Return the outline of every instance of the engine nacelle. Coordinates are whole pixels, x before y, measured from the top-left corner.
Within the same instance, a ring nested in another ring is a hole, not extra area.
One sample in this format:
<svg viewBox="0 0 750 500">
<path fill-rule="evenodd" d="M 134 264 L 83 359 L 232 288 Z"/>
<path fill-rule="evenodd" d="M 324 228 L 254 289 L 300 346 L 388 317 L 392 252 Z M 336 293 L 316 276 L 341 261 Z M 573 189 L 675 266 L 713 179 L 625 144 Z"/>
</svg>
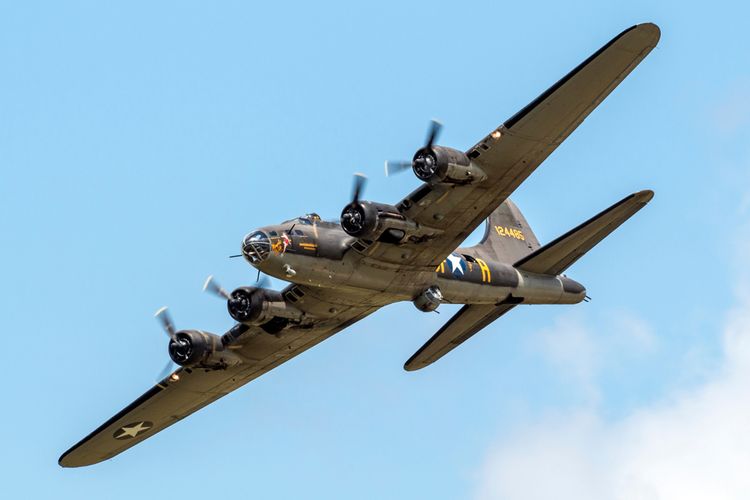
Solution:
<svg viewBox="0 0 750 500">
<path fill-rule="evenodd" d="M 196 366 L 215 369 L 222 369 L 242 362 L 235 353 L 225 349 L 220 337 L 210 333 L 197 330 L 183 330 L 177 332 L 169 344 L 168 351 L 171 358 L 176 364 L 185 367 Z"/>
<path fill-rule="evenodd" d="M 412 168 L 415 174 L 420 180 L 432 184 L 442 183 L 459 184 L 468 184 L 484 181 L 487 177 L 481 168 L 471 162 L 467 155 L 460 151 L 451 148 L 440 146 L 433 146 L 423 148 L 417 151 L 413 159 Z"/>
<path fill-rule="evenodd" d="M 259 325 L 269 333 L 277 333 L 288 325 L 290 319 L 298 319 L 302 318 L 302 312 L 288 305 L 279 292 L 255 287 L 239 287 L 232 292 L 227 302 L 227 308 L 231 317 L 237 321 L 249 325 Z"/>
<path fill-rule="evenodd" d="M 376 240 L 387 231 L 392 235 L 391 239 L 395 242 L 399 241 L 409 234 L 418 230 L 417 224 L 405 217 L 395 206 L 367 201 L 358 201 L 348 204 L 343 210 L 341 216 L 341 226 L 347 234 L 355 237 L 372 240 Z"/>
<path fill-rule="evenodd" d="M 263 290 L 253 287 L 242 287 L 234 290 L 227 301 L 227 308 L 231 317 L 240 323 L 253 324 L 258 320 L 262 320 L 263 308 L 263 304 L 266 300 L 265 295 Z"/>
</svg>

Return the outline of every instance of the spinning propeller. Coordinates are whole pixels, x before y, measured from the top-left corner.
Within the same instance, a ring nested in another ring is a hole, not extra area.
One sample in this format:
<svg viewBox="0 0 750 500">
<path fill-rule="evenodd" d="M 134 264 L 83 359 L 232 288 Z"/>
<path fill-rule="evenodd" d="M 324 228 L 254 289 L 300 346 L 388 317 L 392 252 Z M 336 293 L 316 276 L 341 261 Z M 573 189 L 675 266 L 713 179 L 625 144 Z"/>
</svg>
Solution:
<svg viewBox="0 0 750 500">
<path fill-rule="evenodd" d="M 209 292 L 217 296 L 226 300 L 233 300 L 232 294 L 228 292 L 214 279 L 213 275 L 209 275 L 203 286 L 203 291 Z M 258 289 L 264 288 L 268 283 L 268 277 L 264 274 L 259 273 L 259 277 L 252 286 Z"/>
<path fill-rule="evenodd" d="M 341 221 L 342 227 L 350 234 L 356 234 L 363 229 L 365 216 L 364 210 L 359 201 L 367 181 L 367 177 L 363 174 L 357 172 L 354 176 L 354 180 L 352 192 L 352 201 L 342 210 Z"/>
<path fill-rule="evenodd" d="M 392 172 L 394 175 L 410 168 L 417 170 L 427 170 L 431 169 L 435 160 L 433 156 L 429 154 L 425 154 L 434 144 L 438 137 L 442 128 L 442 124 L 436 120 L 431 120 L 425 145 L 419 150 L 411 162 L 403 161 L 385 161 L 385 175 L 389 176 Z"/>
<path fill-rule="evenodd" d="M 227 300 L 231 298 L 230 294 L 214 280 L 213 275 L 209 275 L 204 283 L 203 287 L 203 291 L 207 291 L 211 293 Z"/>
<path fill-rule="evenodd" d="M 229 293 L 214 280 L 213 276 L 209 276 L 204 285 L 203 290 L 208 291 L 217 296 L 226 300 L 228 311 L 231 317 L 241 323 L 251 318 L 258 313 L 258 309 L 262 304 L 265 294 L 264 288 L 267 284 L 268 280 L 267 276 L 259 274 L 259 279 L 250 287 L 240 287 Z"/>
<path fill-rule="evenodd" d="M 169 349 L 181 354 L 186 354 L 186 350 L 190 349 L 189 343 L 183 339 L 180 339 L 176 334 L 176 330 L 174 324 L 166 306 L 159 309 L 155 314 L 155 316 L 162 325 L 165 332 L 170 339 L 169 345 Z M 158 376 L 158 381 L 162 380 L 175 370 L 175 362 L 170 358 L 170 359 Z"/>
<path fill-rule="evenodd" d="M 352 204 L 356 204 L 359 200 L 361 194 L 367 181 L 367 177 L 361 173 L 354 173 L 354 181 L 352 191 Z"/>
</svg>

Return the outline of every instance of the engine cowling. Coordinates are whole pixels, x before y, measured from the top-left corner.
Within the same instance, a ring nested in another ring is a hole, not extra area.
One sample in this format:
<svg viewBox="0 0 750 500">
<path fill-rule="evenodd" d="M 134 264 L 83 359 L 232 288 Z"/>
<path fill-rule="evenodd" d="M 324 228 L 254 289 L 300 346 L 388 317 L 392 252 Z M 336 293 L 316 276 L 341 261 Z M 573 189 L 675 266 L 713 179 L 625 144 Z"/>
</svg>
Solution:
<svg viewBox="0 0 750 500">
<path fill-rule="evenodd" d="M 372 239 L 377 230 L 379 222 L 379 211 L 375 203 L 367 201 L 357 201 L 347 204 L 342 211 L 340 221 L 342 227 L 346 233 L 352 236 L 361 238 Z M 393 207 L 394 211 L 398 211 Z"/>
<path fill-rule="evenodd" d="M 249 325 L 258 325 L 269 333 L 277 333 L 286 327 L 291 319 L 297 320 L 302 318 L 302 312 L 286 303 L 278 291 L 252 287 L 241 287 L 234 290 L 227 301 L 227 308 L 231 317 L 241 323 Z"/>
<path fill-rule="evenodd" d="M 176 364 L 184 367 L 199 366 L 209 368 L 224 368 L 242 362 L 233 352 L 226 350 L 221 341 L 221 337 L 210 333 L 197 330 L 182 330 L 175 333 L 174 338 L 169 342 L 168 351 L 171 358 Z"/>
<path fill-rule="evenodd" d="M 467 155 L 460 151 L 451 148 L 440 146 L 430 146 L 419 149 L 414 156 L 412 163 L 414 174 L 422 181 L 433 184 L 439 183 L 462 184 L 468 184 L 484 181 L 487 177 L 481 168 L 471 162 Z"/>
<path fill-rule="evenodd" d="M 250 287 L 242 287 L 234 290 L 227 301 L 227 308 L 229 313 L 232 318 L 241 323 L 253 323 L 260 318 L 263 311 L 263 303 L 265 299 L 265 295 L 261 289 Z"/>
<path fill-rule="evenodd" d="M 415 223 L 404 216 L 395 206 L 367 201 L 356 201 L 345 206 L 341 215 L 341 226 L 347 234 L 360 238 L 374 240 L 379 238 L 384 232 L 389 231 L 394 241 L 398 241 L 418 227 Z"/>
</svg>

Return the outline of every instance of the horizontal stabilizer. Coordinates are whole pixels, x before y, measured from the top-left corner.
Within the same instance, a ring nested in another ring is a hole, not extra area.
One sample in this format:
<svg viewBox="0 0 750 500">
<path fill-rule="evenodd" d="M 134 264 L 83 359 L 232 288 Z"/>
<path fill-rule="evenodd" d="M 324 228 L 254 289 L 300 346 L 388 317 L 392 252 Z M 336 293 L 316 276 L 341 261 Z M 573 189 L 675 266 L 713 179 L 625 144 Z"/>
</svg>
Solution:
<svg viewBox="0 0 750 500">
<path fill-rule="evenodd" d="M 565 234 L 518 261 L 515 265 L 517 269 L 535 273 L 556 275 L 561 273 L 608 235 L 648 203 L 653 197 L 653 191 L 645 190 L 628 196 L 604 211 Z M 483 304 L 466 305 L 457 313 L 428 341 L 406 362 L 404 368 L 409 371 L 420 369 L 434 362 L 478 332 L 514 307 L 517 303 Z"/>
<path fill-rule="evenodd" d="M 461 309 L 428 341 L 405 363 L 404 368 L 408 371 L 413 371 L 425 367 L 438 359 L 462 343 L 514 307 L 517 304 L 476 304 L 474 305 L 466 305 Z"/>
<path fill-rule="evenodd" d="M 517 269 L 535 273 L 557 275 L 564 271 L 613 231 L 647 204 L 653 197 L 653 191 L 645 190 L 630 195 L 592 218 L 513 264 Z"/>
</svg>

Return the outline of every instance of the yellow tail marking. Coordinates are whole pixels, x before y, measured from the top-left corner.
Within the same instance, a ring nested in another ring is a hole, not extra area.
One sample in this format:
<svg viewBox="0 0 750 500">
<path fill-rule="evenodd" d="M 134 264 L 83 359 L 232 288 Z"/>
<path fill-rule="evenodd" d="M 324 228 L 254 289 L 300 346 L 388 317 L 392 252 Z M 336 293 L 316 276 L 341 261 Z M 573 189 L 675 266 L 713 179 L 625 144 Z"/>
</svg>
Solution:
<svg viewBox="0 0 750 500">
<path fill-rule="evenodd" d="M 479 265 L 482 275 L 482 282 L 491 283 L 491 273 L 489 268 L 485 261 L 481 259 L 477 258 L 476 260 L 478 265 Z"/>
<path fill-rule="evenodd" d="M 518 230 L 518 229 L 501 226 L 493 226 L 498 235 L 504 237 L 509 237 L 517 239 L 525 242 L 525 237 L 522 231 Z"/>
</svg>

